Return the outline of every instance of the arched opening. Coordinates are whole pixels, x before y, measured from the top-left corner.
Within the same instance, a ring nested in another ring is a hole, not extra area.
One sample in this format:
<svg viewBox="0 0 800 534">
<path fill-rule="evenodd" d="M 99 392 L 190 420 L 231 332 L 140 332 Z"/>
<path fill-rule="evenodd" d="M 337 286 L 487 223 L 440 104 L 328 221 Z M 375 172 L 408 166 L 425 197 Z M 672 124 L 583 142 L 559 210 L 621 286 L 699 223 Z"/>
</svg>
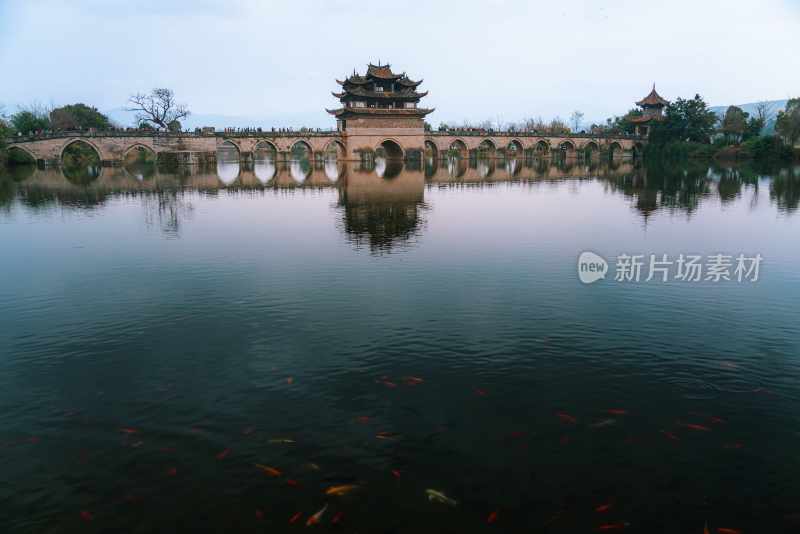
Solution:
<svg viewBox="0 0 800 534">
<path fill-rule="evenodd" d="M 609 146 L 609 157 L 612 159 L 617 158 L 622 156 L 623 152 L 621 145 L 617 142 L 612 142 Z"/>
<path fill-rule="evenodd" d="M 217 146 L 216 156 L 217 160 L 217 174 L 220 180 L 226 185 L 232 184 L 238 177 L 240 173 L 240 154 L 238 146 L 231 141 L 226 140 Z"/>
<path fill-rule="evenodd" d="M 584 159 L 589 162 L 599 151 L 599 147 L 594 141 L 590 141 L 584 145 L 583 150 Z"/>
<path fill-rule="evenodd" d="M 449 148 L 449 155 L 457 157 L 462 159 L 467 157 L 467 148 L 465 143 L 462 140 L 458 139 L 452 142 Z"/>
<path fill-rule="evenodd" d="M 326 158 L 324 162 L 324 172 L 326 177 L 332 182 L 337 182 L 343 174 L 344 170 L 344 163 L 341 161 L 336 159 Z"/>
<path fill-rule="evenodd" d="M 299 161 L 310 161 L 313 156 L 313 152 L 310 145 L 304 141 L 296 141 L 292 146 L 290 150 L 291 159 Z"/>
<path fill-rule="evenodd" d="M 375 150 L 376 159 L 379 158 L 383 158 L 395 160 L 402 160 L 404 156 L 403 150 L 397 142 L 387 139 L 382 142 Z"/>
<path fill-rule="evenodd" d="M 151 148 L 138 144 L 128 148 L 124 154 L 123 159 L 123 166 L 128 173 L 132 174 L 134 178 L 141 181 L 150 178 L 155 175 L 156 164 L 157 158 L 155 153 Z"/>
<path fill-rule="evenodd" d="M 546 156 L 549 152 L 549 144 L 543 140 L 539 140 L 535 146 L 534 151 L 537 156 Z"/>
<path fill-rule="evenodd" d="M 73 140 L 66 144 L 61 154 L 62 171 L 64 175 L 70 182 L 81 185 L 85 185 L 97 179 L 102 174 L 101 159 L 99 153 L 95 147 L 84 141 L 80 140 Z"/>
<path fill-rule="evenodd" d="M 494 158 L 483 157 L 477 159 L 477 168 L 478 174 L 482 180 L 491 177 L 494 173 L 496 167 Z"/>
<path fill-rule="evenodd" d="M 341 160 L 345 159 L 345 146 L 340 142 L 335 140 L 330 142 L 329 142 L 325 148 L 324 155 L 325 160 Z"/>
<path fill-rule="evenodd" d="M 431 159 L 438 159 L 438 149 L 435 144 L 431 140 L 426 140 L 424 144 L 424 150 L 425 148 L 424 155 L 426 160 Z"/>
<path fill-rule="evenodd" d="M 523 155 L 523 146 L 520 141 L 515 139 L 511 141 L 506 148 L 508 157 L 515 157 Z"/>
<path fill-rule="evenodd" d="M 449 176 L 454 178 L 458 178 L 462 177 L 465 173 L 467 169 L 467 163 L 466 158 L 460 157 L 456 155 L 450 155 L 447 159 L 447 169 Z"/>
<path fill-rule="evenodd" d="M 265 184 L 274 178 L 277 172 L 277 157 L 278 151 L 275 145 L 268 141 L 262 140 L 255 145 L 253 151 L 253 159 L 254 173 L 256 177 L 260 182 Z"/>
<path fill-rule="evenodd" d="M 559 146 L 559 150 L 562 156 L 567 157 L 574 156 L 575 152 L 575 144 L 571 141 L 563 141 Z"/>
<path fill-rule="evenodd" d="M 494 143 L 489 139 L 484 139 L 479 145 L 477 150 L 477 154 L 479 158 L 494 158 L 496 151 L 496 147 Z"/>
<path fill-rule="evenodd" d="M 13 146 L 8 149 L 7 156 L 7 162 L 11 165 L 28 165 L 36 163 L 36 159 L 31 152 L 21 147 Z"/>
<path fill-rule="evenodd" d="M 292 158 L 289 163 L 289 173 L 292 179 L 298 184 L 302 184 L 307 180 L 311 173 L 312 169 L 311 163 L 309 159 L 300 159 Z"/>
</svg>

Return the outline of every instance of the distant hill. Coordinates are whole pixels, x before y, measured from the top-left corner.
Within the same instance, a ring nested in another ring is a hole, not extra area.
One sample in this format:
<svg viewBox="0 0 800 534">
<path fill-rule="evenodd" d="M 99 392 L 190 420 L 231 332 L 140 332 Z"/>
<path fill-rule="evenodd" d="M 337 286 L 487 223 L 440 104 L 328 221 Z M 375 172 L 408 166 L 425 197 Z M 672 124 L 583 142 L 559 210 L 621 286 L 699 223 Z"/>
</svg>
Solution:
<svg viewBox="0 0 800 534">
<path fill-rule="evenodd" d="M 775 120 L 778 112 L 786 109 L 788 100 L 777 100 L 775 101 L 764 101 L 772 106 L 772 118 L 765 127 L 762 133 L 765 134 L 770 134 L 774 132 Z M 751 117 L 756 115 L 756 106 L 761 102 L 754 102 L 756 103 L 737 104 L 733 104 L 750 114 Z M 709 108 L 713 111 L 720 117 L 723 117 L 729 105 L 727 106 L 716 106 Z"/>
</svg>

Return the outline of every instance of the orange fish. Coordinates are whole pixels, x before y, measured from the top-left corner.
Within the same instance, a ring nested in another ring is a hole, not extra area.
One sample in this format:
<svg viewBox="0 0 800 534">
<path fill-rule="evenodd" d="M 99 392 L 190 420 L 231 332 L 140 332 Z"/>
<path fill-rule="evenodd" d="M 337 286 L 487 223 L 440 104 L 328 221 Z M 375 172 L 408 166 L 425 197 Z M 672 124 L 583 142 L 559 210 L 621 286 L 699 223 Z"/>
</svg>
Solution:
<svg viewBox="0 0 800 534">
<path fill-rule="evenodd" d="M 286 481 L 289 486 L 298 487 L 300 484 L 296 480 L 292 479 L 287 479 Z"/>
<path fill-rule="evenodd" d="M 598 506 L 593 510 L 598 513 L 604 513 L 608 511 L 612 506 L 611 502 L 606 504 Z"/>
<path fill-rule="evenodd" d="M 406 384 L 412 386 L 420 384 L 424 382 L 425 381 L 421 378 L 412 376 L 410 376 L 405 379 Z"/>
<path fill-rule="evenodd" d="M 333 517 L 331 521 L 332 524 L 337 524 L 341 522 L 344 516 L 345 515 L 341 512 L 337 512 Z"/>
<path fill-rule="evenodd" d="M 268 466 L 261 464 L 255 464 L 256 467 L 261 470 L 265 473 L 269 475 L 274 477 L 278 477 L 282 475 L 281 471 L 273 467 Z"/>
<path fill-rule="evenodd" d="M 129 428 L 125 427 L 127 428 L 122 428 L 121 427 L 120 432 L 128 434 L 134 434 L 138 433 L 138 430 L 134 428 Z"/>
<path fill-rule="evenodd" d="M 347 494 L 359 488 L 359 485 L 349 484 L 345 484 L 347 485 L 332 486 L 326 489 L 325 492 L 326 495 L 338 496 L 342 496 Z"/>
<path fill-rule="evenodd" d="M 87 511 L 80 511 L 80 516 L 83 520 L 88 522 L 93 520 L 94 519 L 93 514 Z"/>
<path fill-rule="evenodd" d="M 363 424 L 367 424 L 370 420 L 370 417 L 368 416 L 358 416 L 356 419 L 356 421 Z"/>
<path fill-rule="evenodd" d="M 218 460 L 222 460 L 228 456 L 231 450 L 227 448 L 222 451 L 216 455 L 216 459 Z"/>
<path fill-rule="evenodd" d="M 707 522 L 705 522 L 703 534 L 710 534 L 710 532 L 707 525 Z"/>
<path fill-rule="evenodd" d="M 564 422 L 570 424 L 576 424 L 578 420 L 574 417 L 564 412 L 558 412 L 556 415 Z"/>
<path fill-rule="evenodd" d="M 170 476 L 176 476 L 177 474 L 177 469 L 174 467 L 167 469 L 167 475 Z"/>
<path fill-rule="evenodd" d="M 385 440 L 390 439 L 394 439 L 400 436 L 400 434 L 399 433 L 386 431 L 382 431 L 377 433 L 376 436 L 377 439 L 383 439 Z"/>
<path fill-rule="evenodd" d="M 696 424 L 687 423 L 682 425 L 683 426 L 690 429 L 698 431 L 709 431 L 712 430 L 708 427 L 702 425 Z"/>
<path fill-rule="evenodd" d="M 600 531 L 623 530 L 627 525 L 627 523 L 621 522 L 605 524 L 598 527 L 598 530 Z"/>
<path fill-rule="evenodd" d="M 675 441 L 679 441 L 680 439 L 676 435 L 671 432 L 662 430 L 661 433 L 666 437 L 671 440 Z"/>
<path fill-rule="evenodd" d="M 738 529 L 724 528 L 718 528 L 716 529 L 718 533 L 719 534 L 740 534 L 743 532 L 742 531 Z"/>
<path fill-rule="evenodd" d="M 298 512 L 292 516 L 289 520 L 289 524 L 293 524 L 302 517 L 302 512 Z"/>
<path fill-rule="evenodd" d="M 607 413 L 614 415 L 627 415 L 628 411 L 624 409 L 609 409 L 608 408 Z"/>
<path fill-rule="evenodd" d="M 396 470 L 392 470 L 391 472 L 394 477 L 396 478 L 400 478 L 400 475 L 401 477 L 400 471 Z"/>
<path fill-rule="evenodd" d="M 293 377 L 288 377 L 286 380 L 286 381 L 288 385 L 292 385 L 294 380 Z"/>
<path fill-rule="evenodd" d="M 494 523 L 497 519 L 497 515 L 498 515 L 496 511 L 494 511 L 490 513 L 487 518 L 487 523 L 490 524 Z"/>
<path fill-rule="evenodd" d="M 309 518 L 306 523 L 307 528 L 309 526 L 315 525 L 320 523 L 322 517 L 328 508 L 326 503 L 325 506 Z"/>
</svg>

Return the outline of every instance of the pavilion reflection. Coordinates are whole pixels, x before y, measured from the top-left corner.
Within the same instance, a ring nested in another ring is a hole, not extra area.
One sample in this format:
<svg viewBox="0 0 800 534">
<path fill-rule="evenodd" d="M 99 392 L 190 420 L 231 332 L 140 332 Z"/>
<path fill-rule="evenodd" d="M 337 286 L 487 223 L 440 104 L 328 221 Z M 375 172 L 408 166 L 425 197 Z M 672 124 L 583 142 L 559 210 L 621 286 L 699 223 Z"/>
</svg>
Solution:
<svg viewBox="0 0 800 534">
<path fill-rule="evenodd" d="M 427 208 L 424 202 L 425 175 L 421 168 L 407 167 L 402 166 L 388 178 L 385 168 L 379 168 L 377 164 L 373 170 L 370 166 L 361 166 L 347 176 L 347 180 L 339 188 L 339 206 L 342 214 L 344 231 L 351 243 L 358 248 L 366 245 L 372 253 L 385 253 L 406 246 L 419 236 L 424 226 L 424 214 Z"/>
<path fill-rule="evenodd" d="M 553 161 L 548 158 L 512 158 L 495 160 L 495 166 L 478 158 L 426 158 L 405 164 L 390 160 L 350 164 L 332 158 L 322 161 L 302 160 L 279 161 L 267 154 L 247 164 L 223 160 L 211 167 L 179 167 L 170 169 L 140 162 L 132 165 L 86 169 L 77 174 L 75 169 L 17 166 L 4 171 L 0 181 L 0 203 L 7 208 L 17 200 L 28 209 L 46 209 L 57 206 L 73 209 L 98 209 L 115 196 L 156 195 L 152 219 L 170 219 L 160 225 L 165 233 L 177 236 L 181 218 L 190 211 L 179 205 L 187 192 L 196 191 L 216 196 L 224 192 L 285 190 L 310 188 L 337 189 L 345 234 L 357 246 L 366 245 L 373 251 L 387 251 L 415 238 L 424 224 L 426 186 L 449 187 L 492 185 L 506 181 L 528 187 L 540 183 L 566 181 L 578 184 L 583 181 L 602 182 L 607 193 L 625 196 L 645 221 L 654 213 L 661 211 L 694 213 L 705 199 L 717 199 L 723 204 L 737 201 L 746 192 L 751 192 L 750 201 L 755 203 L 760 188 L 768 188 L 770 201 L 780 212 L 793 213 L 800 204 L 800 167 L 756 168 L 745 166 L 722 167 L 688 163 L 681 165 L 652 162 L 642 165 L 627 161 L 577 163 Z"/>
</svg>

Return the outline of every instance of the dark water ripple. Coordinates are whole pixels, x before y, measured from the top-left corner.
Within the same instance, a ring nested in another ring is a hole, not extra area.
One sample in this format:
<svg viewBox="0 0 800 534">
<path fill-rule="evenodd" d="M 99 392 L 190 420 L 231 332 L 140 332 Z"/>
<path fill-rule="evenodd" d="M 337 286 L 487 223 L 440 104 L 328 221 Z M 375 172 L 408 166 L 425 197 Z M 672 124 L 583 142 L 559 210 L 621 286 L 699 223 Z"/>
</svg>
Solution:
<svg viewBox="0 0 800 534">
<path fill-rule="evenodd" d="M 0 522 L 10 532 L 291 531 L 328 502 L 326 522 L 342 511 L 344 532 L 593 532 L 602 525 L 627 521 L 629 532 L 702 532 L 703 523 L 750 532 L 791 532 L 796 525 L 800 474 L 800 340 L 800 251 L 793 246 L 800 224 L 785 186 L 761 176 L 758 196 L 750 181 L 723 202 L 716 183 L 702 172 L 703 194 L 676 184 L 667 171 L 650 169 L 646 183 L 631 169 L 615 175 L 546 181 L 530 177 L 488 184 L 448 183 L 405 172 L 391 182 L 350 174 L 337 188 L 180 190 L 156 199 L 147 191 L 108 193 L 98 205 L 85 206 L 50 175 L 34 175 L 0 215 L 0 240 L 7 252 L 0 301 Z M 577 282 L 574 262 L 583 249 L 612 258 L 621 253 L 763 253 L 762 279 L 756 284 Z M 456 509 L 426 501 L 425 488 L 440 489 L 460 502 Z M 56 205 L 32 205 L 34 185 L 66 197 Z M 349 482 L 362 487 L 349 497 L 325 496 L 324 488 Z M 267 477 L 255 464 L 278 467 L 281 477 Z M 651 203 L 678 188 L 680 200 Z M 499 512 L 496 525 L 486 524 L 491 511 Z M 299 511 L 304 517 L 292 526 L 288 520 Z M 594 509 L 611 502 L 608 513 Z"/>
</svg>

